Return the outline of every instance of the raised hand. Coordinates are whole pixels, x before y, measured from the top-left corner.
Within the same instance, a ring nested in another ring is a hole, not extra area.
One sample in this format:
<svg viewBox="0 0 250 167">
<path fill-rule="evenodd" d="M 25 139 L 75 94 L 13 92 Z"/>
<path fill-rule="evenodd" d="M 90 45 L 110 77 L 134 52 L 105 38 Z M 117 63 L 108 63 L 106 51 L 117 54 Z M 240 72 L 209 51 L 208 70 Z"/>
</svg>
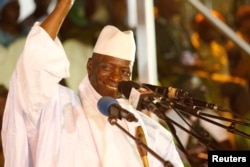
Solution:
<svg viewBox="0 0 250 167">
<path fill-rule="evenodd" d="M 65 18 L 69 11 L 73 5 L 75 1 L 76 0 L 58 0 L 58 2 L 54 9 L 48 17 L 41 23 L 41 27 L 50 35 L 52 39 L 55 39 L 58 33 Z"/>
</svg>

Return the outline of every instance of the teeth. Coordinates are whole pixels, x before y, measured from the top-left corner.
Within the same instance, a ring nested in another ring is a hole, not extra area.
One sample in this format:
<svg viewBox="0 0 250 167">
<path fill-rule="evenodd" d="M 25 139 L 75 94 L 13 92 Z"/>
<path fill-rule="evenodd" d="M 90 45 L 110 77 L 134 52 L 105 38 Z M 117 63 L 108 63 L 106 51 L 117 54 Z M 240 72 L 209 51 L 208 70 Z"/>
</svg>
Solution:
<svg viewBox="0 0 250 167">
<path fill-rule="evenodd" d="M 109 88 L 115 90 L 117 90 L 117 88 L 109 85 L 105 85 Z"/>
</svg>

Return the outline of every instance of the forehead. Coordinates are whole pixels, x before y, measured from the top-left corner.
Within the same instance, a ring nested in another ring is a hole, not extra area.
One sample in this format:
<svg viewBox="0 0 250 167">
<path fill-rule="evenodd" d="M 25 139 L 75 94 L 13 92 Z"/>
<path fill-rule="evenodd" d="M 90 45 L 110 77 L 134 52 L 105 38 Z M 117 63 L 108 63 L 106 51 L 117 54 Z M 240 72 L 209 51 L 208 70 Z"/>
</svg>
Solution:
<svg viewBox="0 0 250 167">
<path fill-rule="evenodd" d="M 119 66 L 128 67 L 132 67 L 133 63 L 133 62 L 126 60 L 118 58 L 111 56 L 99 54 L 94 53 L 92 57 L 92 60 L 97 63 L 107 63 Z"/>
</svg>

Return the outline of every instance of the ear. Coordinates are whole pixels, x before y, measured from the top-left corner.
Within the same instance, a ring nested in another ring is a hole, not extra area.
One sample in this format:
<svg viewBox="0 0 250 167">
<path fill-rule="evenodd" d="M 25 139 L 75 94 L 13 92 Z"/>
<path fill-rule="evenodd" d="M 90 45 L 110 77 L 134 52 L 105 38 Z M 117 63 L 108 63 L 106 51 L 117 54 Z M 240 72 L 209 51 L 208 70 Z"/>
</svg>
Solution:
<svg viewBox="0 0 250 167">
<path fill-rule="evenodd" d="M 92 61 L 93 63 L 92 58 L 89 58 L 87 64 L 87 71 L 89 75 L 92 70 Z"/>
</svg>

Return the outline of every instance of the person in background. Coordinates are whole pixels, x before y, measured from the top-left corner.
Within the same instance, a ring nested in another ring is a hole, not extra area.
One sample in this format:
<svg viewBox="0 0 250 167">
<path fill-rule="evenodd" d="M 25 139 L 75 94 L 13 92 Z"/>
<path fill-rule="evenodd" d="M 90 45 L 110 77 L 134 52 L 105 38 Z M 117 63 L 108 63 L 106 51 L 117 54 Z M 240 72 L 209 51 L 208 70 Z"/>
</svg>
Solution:
<svg viewBox="0 0 250 167">
<path fill-rule="evenodd" d="M 87 1 L 89 0 L 75 0 L 74 4 L 66 17 L 60 29 L 59 36 L 71 65 L 70 68 L 70 77 L 64 79 L 62 83 L 77 92 L 79 84 L 84 76 L 87 74 L 87 69 L 83 69 L 82 66 L 87 64 L 88 59 L 92 54 L 93 47 L 96 41 L 97 37 L 101 30 L 103 26 L 103 24 L 93 20 L 93 16 L 94 16 L 98 9 L 98 0 Z"/>
<path fill-rule="evenodd" d="M 98 109 L 97 104 L 103 96 L 109 96 L 117 100 L 121 106 L 132 112 L 139 122 L 129 122 L 124 119 L 116 120 L 121 126 L 129 132 L 134 135 L 140 126 L 143 130 L 148 146 L 156 152 L 161 157 L 176 167 L 184 167 L 178 154 L 171 134 L 159 124 L 141 112 L 134 110 L 127 100 L 123 98 L 117 89 L 119 82 L 123 81 L 127 81 L 131 79 L 131 71 L 134 60 L 136 46 L 132 31 L 122 31 L 111 25 L 105 26 L 100 33 L 94 48 L 92 57 L 88 61 L 86 66 L 88 73 L 83 79 L 79 86 L 79 94 L 65 87 L 58 84 L 61 79 L 69 76 L 69 63 L 61 43 L 57 37 L 58 33 L 63 22 L 75 0 L 59 0 L 56 6 L 52 12 L 42 23 L 36 22 L 29 34 L 24 48 L 11 79 L 8 97 L 4 114 L 2 130 L 2 137 L 5 162 L 5 167 L 14 166 L 27 167 L 40 166 L 53 167 L 57 166 L 62 167 L 102 166 L 104 167 L 117 166 L 121 167 L 134 166 L 141 167 L 148 162 L 149 166 L 160 167 L 165 166 L 162 162 L 151 154 L 141 157 L 136 142 L 115 126 L 111 125 L 107 119 Z"/>
<path fill-rule="evenodd" d="M 217 82 L 213 81 L 210 75 L 217 74 L 223 76 L 229 76 L 229 66 L 228 61 L 227 54 L 223 45 L 223 34 L 214 27 L 212 23 L 211 23 L 199 12 L 194 18 L 194 25 L 193 23 L 194 31 L 191 39 L 194 46 L 199 54 L 199 63 L 195 64 L 197 68 L 194 71 L 197 75 L 201 77 L 206 84 L 208 88 L 214 91 L 209 93 L 211 98 L 216 104 L 225 105 L 222 99 L 221 91 Z M 222 21 L 225 22 L 224 17 L 218 12 L 212 9 L 211 13 L 213 16 Z M 220 80 L 223 77 L 219 77 Z M 225 106 L 228 107 L 228 105 Z"/>
<path fill-rule="evenodd" d="M 238 78 L 246 83 L 246 84 L 245 88 L 247 92 L 249 92 L 250 78 L 250 69 L 249 67 L 250 59 L 249 55 L 234 43 L 230 40 L 229 39 L 225 45 L 229 59 L 230 69 L 230 74 L 233 76 Z M 235 19 L 236 34 L 243 40 L 249 44 L 250 44 L 250 35 L 249 31 L 250 25 L 249 20 L 250 22 L 250 5 L 241 5 L 236 12 Z M 250 148 L 250 140 L 247 138 L 237 135 L 235 137 L 236 148 L 240 150 L 249 150 Z M 250 113 L 249 111 L 244 113 L 244 115 L 240 117 L 240 120 L 244 121 L 249 122 L 250 117 Z M 250 134 L 248 126 L 237 126 L 238 129 L 246 133 L 246 134 Z M 245 102 L 245 99 L 240 99 L 244 102 Z M 249 103 L 249 99 L 247 102 Z"/>
<path fill-rule="evenodd" d="M 195 17 L 197 28 L 198 28 L 197 33 L 198 32 L 197 36 L 193 36 L 193 41 L 201 52 L 200 55 L 203 57 L 200 70 L 198 73 L 202 75 L 209 85 L 210 93 L 215 95 L 217 89 L 217 97 L 218 98 L 214 97 L 214 102 L 223 106 L 227 106 L 231 112 L 220 112 L 220 116 L 221 115 L 228 118 L 237 119 L 245 121 L 247 116 L 250 112 L 250 107 L 249 103 L 250 99 L 248 84 L 246 80 L 235 75 L 232 75 L 231 69 L 232 65 L 231 63 L 233 62 L 228 50 L 227 46 L 225 46 L 225 42 L 222 37 L 220 31 L 216 30 L 214 26 L 210 22 L 205 19 L 205 17 L 199 14 Z M 245 138 L 238 135 L 231 134 L 231 138 L 235 149 L 239 149 L 238 144 L 244 142 L 237 142 L 237 138 Z M 213 12 L 214 16 L 223 20 L 221 15 L 217 12 Z M 240 125 L 235 125 L 234 128 L 240 129 L 243 127 Z M 247 149 L 247 144 L 243 144 L 244 149 Z"/>
<path fill-rule="evenodd" d="M 4 87 L 8 88 L 8 83 L 12 72 L 13 72 L 16 61 L 17 56 L 15 56 L 20 54 L 19 49 L 19 48 L 23 48 L 24 42 L 25 39 L 28 32 L 28 30 L 23 27 L 22 26 L 18 21 L 18 20 L 20 13 L 20 6 L 18 1 L 16 0 L 3 0 L 2 2 L 1 0 L 0 13 L 0 69 L 1 73 L 0 78 L 0 84 L 6 86 Z"/>
<path fill-rule="evenodd" d="M 122 30 L 125 30 L 129 28 L 128 24 L 127 15 L 128 10 L 127 9 L 127 1 L 125 0 L 104 0 L 104 6 L 106 7 L 108 14 L 107 24 L 110 24 L 115 26 Z"/>
<path fill-rule="evenodd" d="M 16 40 L 27 35 L 28 31 L 28 30 L 23 27 L 18 21 L 18 20 L 20 13 L 20 6 L 18 1 L 16 0 L 5 0 L 2 5 L 0 9 L 0 45 L 7 47 Z"/>
<path fill-rule="evenodd" d="M 157 67 L 159 82 L 163 85 L 174 85 L 175 83 L 180 77 L 188 75 L 192 77 L 192 73 L 189 72 L 191 67 L 196 63 L 197 53 L 191 42 L 189 33 L 187 29 L 184 25 L 181 19 L 181 8 L 182 2 L 178 0 L 154 0 L 155 16 L 155 30 L 156 40 L 157 62 Z"/>
<path fill-rule="evenodd" d="M 207 89 L 214 90 L 210 92 L 210 96 L 213 101 L 218 104 L 229 108 L 236 117 L 244 117 L 245 114 L 248 113 L 250 108 L 249 103 L 250 98 L 249 93 L 246 86 L 247 84 L 245 81 L 237 77 L 235 77 L 230 74 L 229 61 L 227 52 L 225 46 L 225 39 L 222 33 L 216 29 L 214 25 L 207 20 L 203 15 L 199 13 L 195 16 L 194 23 L 195 28 L 196 32 L 192 36 L 192 40 L 193 44 L 199 53 L 200 59 L 200 63 L 197 67 L 197 70 L 193 72 L 195 73 L 205 80 L 205 84 L 209 85 Z M 215 17 L 224 22 L 226 22 L 223 16 L 219 12 L 212 10 L 211 12 Z"/>
<path fill-rule="evenodd" d="M 206 84 L 203 82 L 202 78 L 193 72 L 200 63 L 199 53 L 196 49 L 191 40 L 190 32 L 184 25 L 181 17 L 182 1 L 176 0 L 154 0 L 155 10 L 155 26 L 156 38 L 158 71 L 160 84 L 163 86 L 169 86 L 178 88 L 188 92 L 191 97 L 204 101 L 215 102 L 209 96 L 210 91 Z M 175 109 L 170 109 L 166 111 L 166 115 L 177 122 L 183 127 L 192 132 L 196 132 L 203 139 L 219 150 L 231 149 L 231 145 L 227 131 L 220 127 L 198 118 L 190 116 L 190 114 L 185 114 L 175 111 Z M 196 166 L 201 166 L 207 163 L 203 158 L 199 158 L 198 155 L 202 153 L 206 154 L 210 148 L 204 147 L 197 138 L 194 137 L 177 126 L 174 126 L 176 130 L 172 133 L 176 133 L 176 139 L 178 137 L 185 150 L 182 152 L 186 153 L 186 157 L 190 163 Z M 203 109 L 202 111 L 219 116 L 214 110 Z M 225 124 L 221 121 L 218 121 L 218 123 Z M 207 133 L 206 138 L 203 134 Z"/>
<path fill-rule="evenodd" d="M 33 12 L 28 16 L 21 21 L 22 26 L 26 27 L 29 31 L 30 29 L 36 21 L 42 21 L 48 16 L 49 12 L 48 10 L 52 0 L 34 0 L 35 8 Z"/>
<path fill-rule="evenodd" d="M 97 19 L 95 19 L 95 15 L 101 10 L 99 6 L 101 6 L 99 1 L 97 0 L 91 0 L 93 1 L 85 0 L 75 0 L 75 2 L 65 19 L 60 29 L 59 36 L 62 42 L 63 42 L 69 39 L 75 39 L 85 44 L 90 46 L 94 46 L 95 42 L 96 42 L 97 36 L 100 32 L 102 28 L 105 24 Z M 103 17 L 105 18 L 105 13 Z"/>
<path fill-rule="evenodd" d="M 250 79 L 250 70 L 248 67 L 249 62 L 250 64 L 250 60 L 249 55 L 242 50 L 230 40 L 228 40 L 225 46 L 228 55 L 230 68 L 230 74 L 233 76 L 238 77 L 246 82 L 249 87 Z M 249 30 L 250 26 L 249 22 L 250 18 L 250 5 L 244 5 L 239 7 L 236 13 L 235 20 L 236 34 L 243 40 L 248 43 L 250 43 L 250 35 Z"/>
</svg>

